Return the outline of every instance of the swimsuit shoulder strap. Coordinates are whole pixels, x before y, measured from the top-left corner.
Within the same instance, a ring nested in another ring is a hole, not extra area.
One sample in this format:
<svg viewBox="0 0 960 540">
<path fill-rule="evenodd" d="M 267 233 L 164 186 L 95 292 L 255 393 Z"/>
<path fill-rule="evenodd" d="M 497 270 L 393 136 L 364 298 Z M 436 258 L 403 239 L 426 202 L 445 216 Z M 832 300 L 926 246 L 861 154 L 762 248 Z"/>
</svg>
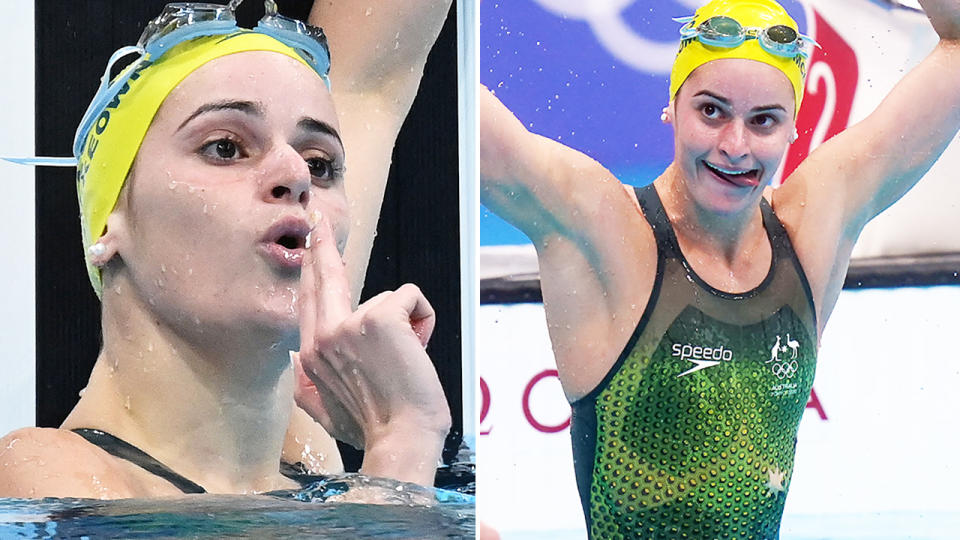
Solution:
<svg viewBox="0 0 960 540">
<path fill-rule="evenodd" d="M 169 482 L 185 493 L 207 493 L 204 488 L 173 471 L 155 459 L 138 448 L 106 432 L 94 429 L 84 428 L 79 428 L 71 430 L 91 443 L 117 458 L 126 460 Z"/>
<path fill-rule="evenodd" d="M 769 231 L 773 250 L 776 252 L 776 257 L 790 262 L 794 268 L 810 308 L 813 321 L 813 330 L 815 336 L 817 327 L 816 314 L 816 308 L 809 282 L 805 272 L 793 247 L 792 242 L 786 229 L 777 216 L 774 210 L 766 198 L 761 197 L 760 205 L 765 228 Z"/>
<path fill-rule="evenodd" d="M 653 230 L 657 244 L 658 256 L 661 257 L 665 256 L 679 258 L 679 248 L 671 225 L 658 193 L 652 183 L 646 186 L 634 188 L 638 202 L 645 218 Z"/>
</svg>

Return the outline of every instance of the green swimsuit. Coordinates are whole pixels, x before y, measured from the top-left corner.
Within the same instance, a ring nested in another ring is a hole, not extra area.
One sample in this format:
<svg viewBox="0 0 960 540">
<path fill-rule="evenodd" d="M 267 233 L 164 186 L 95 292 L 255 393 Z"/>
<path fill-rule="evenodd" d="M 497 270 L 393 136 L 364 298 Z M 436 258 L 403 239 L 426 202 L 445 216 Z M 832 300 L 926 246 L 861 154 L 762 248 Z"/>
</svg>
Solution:
<svg viewBox="0 0 960 540">
<path fill-rule="evenodd" d="M 776 539 L 793 468 L 797 429 L 813 383 L 816 357 L 816 319 L 810 289 L 787 234 L 767 202 L 761 201 L 763 220 L 773 251 L 771 269 L 761 284 L 749 292 L 732 294 L 714 289 L 695 274 L 683 256 L 653 185 L 637 190 L 638 199 L 657 240 L 658 260 L 657 276 L 648 304 L 627 346 L 603 381 L 589 394 L 573 404 L 572 437 L 577 481 L 590 535 L 593 539 L 634 538 L 723 538 Z"/>
</svg>

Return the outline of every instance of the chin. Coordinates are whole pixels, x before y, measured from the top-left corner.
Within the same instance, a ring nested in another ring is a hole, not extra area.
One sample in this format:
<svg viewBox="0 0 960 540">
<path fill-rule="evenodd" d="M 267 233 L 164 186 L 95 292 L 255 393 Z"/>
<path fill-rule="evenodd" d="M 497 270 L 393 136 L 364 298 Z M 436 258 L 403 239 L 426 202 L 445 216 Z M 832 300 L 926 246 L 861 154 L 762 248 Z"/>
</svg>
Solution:
<svg viewBox="0 0 960 540">
<path fill-rule="evenodd" d="M 258 308 L 255 318 L 265 325 L 282 331 L 285 330 L 297 331 L 299 328 L 299 307 L 297 304 L 297 295 L 278 295 L 265 299 Z"/>
</svg>

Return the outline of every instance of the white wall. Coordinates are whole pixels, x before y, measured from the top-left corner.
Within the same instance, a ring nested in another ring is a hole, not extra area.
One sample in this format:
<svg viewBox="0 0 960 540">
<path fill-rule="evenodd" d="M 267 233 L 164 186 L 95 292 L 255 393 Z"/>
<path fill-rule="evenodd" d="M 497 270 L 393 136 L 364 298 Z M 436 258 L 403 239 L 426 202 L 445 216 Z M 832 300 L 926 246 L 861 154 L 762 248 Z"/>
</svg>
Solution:
<svg viewBox="0 0 960 540">
<path fill-rule="evenodd" d="M 35 421 L 35 316 L 34 169 L 0 161 L 0 230 L 3 236 L 0 245 L 0 339 L 0 435 L 18 427 L 33 425 Z M 3 8 L 4 28 L 0 35 L 0 66 L 3 83 L 0 87 L 0 109 L 3 113 L 0 129 L 0 156 L 28 156 L 34 154 L 34 2 L 7 0 L 1 4 Z M 71 184 L 64 189 L 74 189 Z"/>
</svg>

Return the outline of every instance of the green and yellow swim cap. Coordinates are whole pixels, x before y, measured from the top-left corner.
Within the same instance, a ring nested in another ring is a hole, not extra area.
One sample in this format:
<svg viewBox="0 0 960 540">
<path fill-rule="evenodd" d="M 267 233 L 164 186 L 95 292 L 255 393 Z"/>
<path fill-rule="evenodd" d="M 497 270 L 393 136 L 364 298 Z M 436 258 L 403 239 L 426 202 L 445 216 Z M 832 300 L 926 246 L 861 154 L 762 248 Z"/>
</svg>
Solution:
<svg viewBox="0 0 960 540">
<path fill-rule="evenodd" d="M 704 44 L 696 37 L 682 39 L 671 73 L 670 82 L 670 99 L 673 100 L 685 80 L 696 68 L 710 61 L 727 58 L 748 59 L 764 63 L 780 70 L 787 78 L 794 89 L 795 99 L 795 114 L 799 109 L 804 91 L 804 82 L 807 66 L 807 58 L 799 54 L 791 58 L 775 55 L 764 50 L 757 39 L 748 39 L 738 46 L 732 47 L 717 47 Z M 798 25 L 789 15 L 783 7 L 773 0 L 713 0 L 697 10 L 690 25 L 693 29 L 712 17 L 724 16 L 733 19 L 746 28 L 768 28 L 778 25 L 788 26 L 799 34 Z"/>
<path fill-rule="evenodd" d="M 268 51 L 283 54 L 311 67 L 294 49 L 272 37 L 256 32 L 241 30 L 230 34 L 201 37 L 178 44 L 155 61 L 148 60 L 128 67 L 135 70 L 124 87 L 99 115 L 89 131 L 77 160 L 77 189 L 81 214 L 82 239 L 85 253 L 104 233 L 108 217 L 113 210 L 146 133 L 156 113 L 170 92 L 191 73 L 203 65 L 217 58 L 236 53 L 251 51 Z M 87 259 L 86 264 L 90 280 L 98 296 L 102 295 L 101 271 Z"/>
</svg>

